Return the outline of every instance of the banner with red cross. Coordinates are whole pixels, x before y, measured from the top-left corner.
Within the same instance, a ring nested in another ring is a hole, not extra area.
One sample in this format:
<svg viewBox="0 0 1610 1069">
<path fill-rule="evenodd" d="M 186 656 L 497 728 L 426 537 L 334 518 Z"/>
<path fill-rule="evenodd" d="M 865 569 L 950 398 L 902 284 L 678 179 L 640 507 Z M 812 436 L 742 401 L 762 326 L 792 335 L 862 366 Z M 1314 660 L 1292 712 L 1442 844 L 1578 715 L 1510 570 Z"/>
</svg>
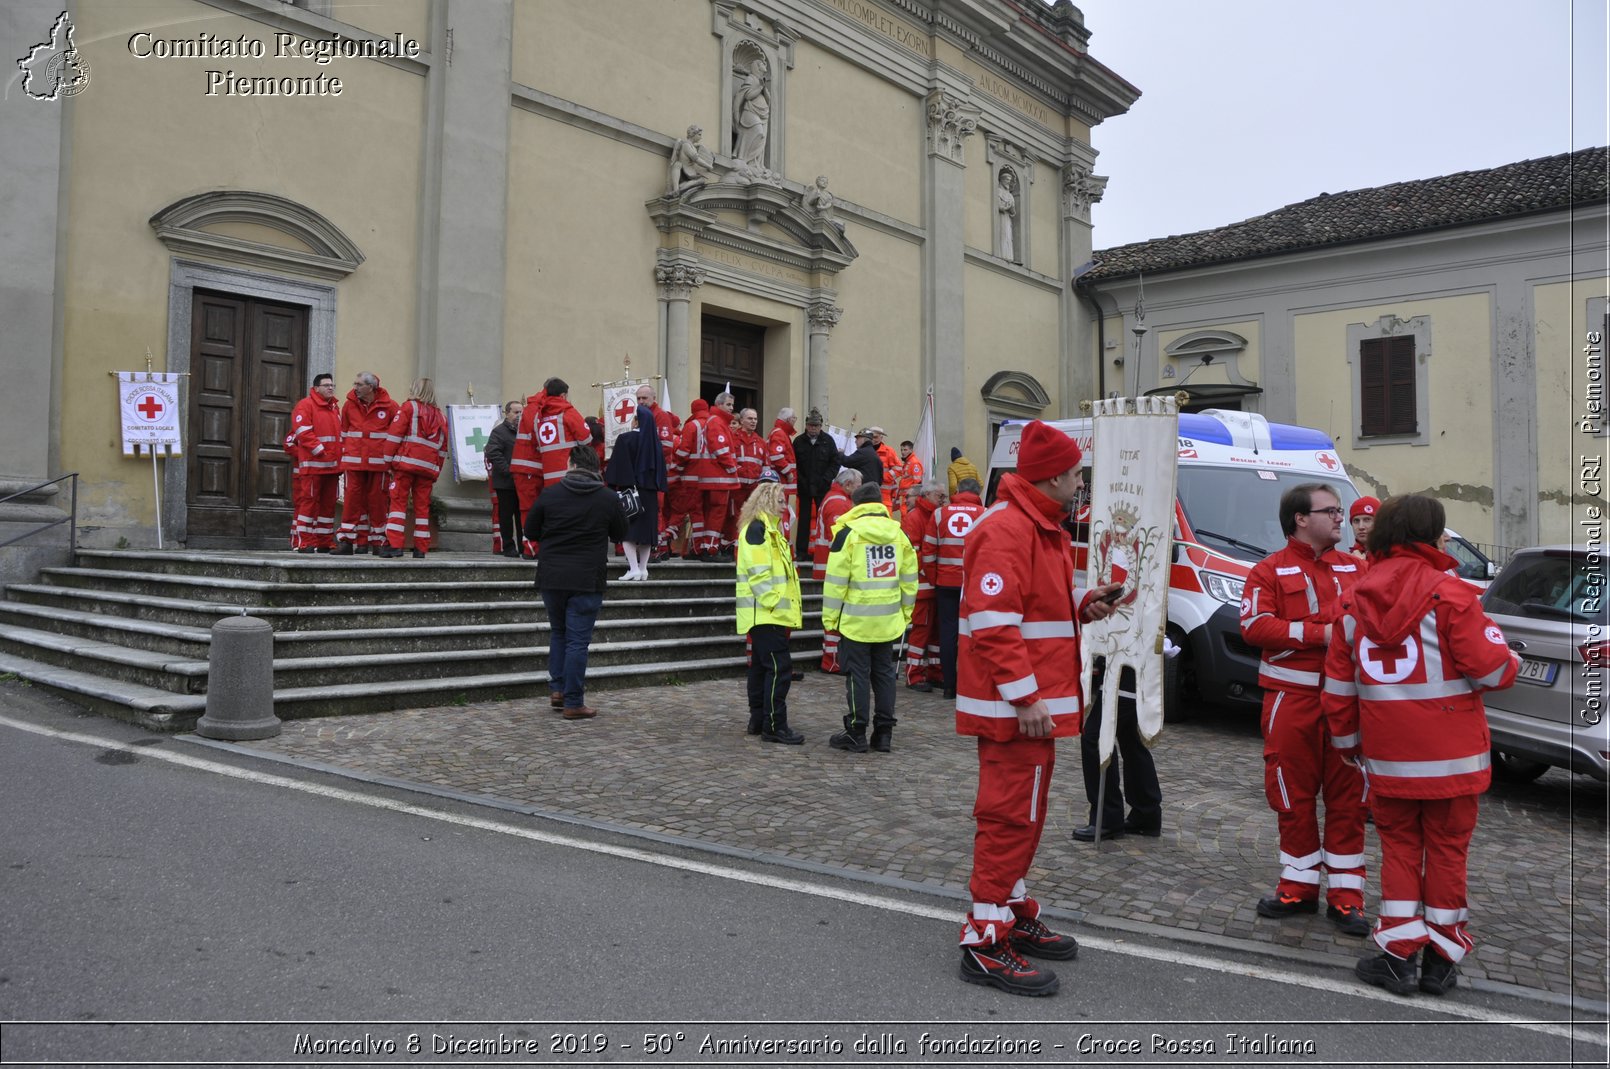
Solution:
<svg viewBox="0 0 1610 1069">
<path fill-rule="evenodd" d="M 648 380 L 624 380 L 620 382 L 605 385 L 602 417 L 605 429 L 606 456 L 612 454 L 615 440 L 621 434 L 634 429 L 637 404 L 635 397 L 637 390 L 643 385 L 647 384 Z"/>
<path fill-rule="evenodd" d="M 122 451 L 125 456 L 138 455 L 141 451 L 160 453 L 164 451 L 173 456 L 182 455 L 182 434 L 180 420 L 179 392 L 180 374 L 144 372 L 117 372 L 122 432 Z"/>
</svg>

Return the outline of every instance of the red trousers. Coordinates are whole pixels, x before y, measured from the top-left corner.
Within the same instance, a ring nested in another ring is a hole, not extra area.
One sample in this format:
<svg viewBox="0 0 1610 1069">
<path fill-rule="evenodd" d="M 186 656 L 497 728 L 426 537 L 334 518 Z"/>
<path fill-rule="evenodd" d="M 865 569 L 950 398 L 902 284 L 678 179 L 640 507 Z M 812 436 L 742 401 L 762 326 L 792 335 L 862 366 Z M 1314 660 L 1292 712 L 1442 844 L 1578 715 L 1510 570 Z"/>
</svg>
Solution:
<svg viewBox="0 0 1610 1069">
<path fill-rule="evenodd" d="M 382 471 L 349 471 L 344 474 L 346 484 L 342 523 L 336 536 L 337 540 L 362 545 L 379 546 L 385 544 L 385 522 L 389 504 L 388 475 Z"/>
<path fill-rule="evenodd" d="M 300 477 L 293 524 L 301 527 L 302 539 L 299 547 L 329 548 L 333 545 L 335 507 L 339 488 L 339 472 L 327 474 L 305 474 Z"/>
<path fill-rule="evenodd" d="M 1426 800 L 1376 796 L 1371 798 L 1371 809 L 1382 848 L 1381 897 L 1374 940 L 1386 951 L 1404 959 L 1429 942 L 1444 958 L 1458 963 L 1474 946 L 1465 926 L 1468 918 L 1466 887 L 1468 852 L 1478 815 L 1478 795 Z"/>
<path fill-rule="evenodd" d="M 399 471 L 392 477 L 390 489 L 390 506 L 387 518 L 386 531 L 389 547 L 396 549 L 403 548 L 405 537 L 405 517 L 411 503 L 414 512 L 413 531 L 413 548 L 427 552 L 430 547 L 430 503 L 434 480 L 427 477 Z"/>
<path fill-rule="evenodd" d="M 931 591 L 919 594 L 914 607 L 910 628 L 906 637 L 906 676 L 908 684 L 940 682 L 942 678 L 938 656 L 935 605 Z"/>
<path fill-rule="evenodd" d="M 979 770 L 978 787 L 973 813 L 976 824 L 973 871 L 970 884 L 973 905 L 961 932 L 961 945 L 984 945 L 1003 940 L 1018 916 L 1037 917 L 1038 905 L 1027 895 L 1025 878 L 1035 856 L 1045 824 L 1048 795 L 1055 761 L 1054 739 L 1021 737 L 1005 743 L 979 738 L 978 743 Z"/>
<path fill-rule="evenodd" d="M 659 549 L 668 551 L 678 536 L 685 521 L 691 521 L 690 532 L 683 551 L 685 557 L 699 551 L 703 538 L 703 503 L 698 487 L 676 483 L 665 495 L 666 507 L 661 513 L 662 528 L 659 540 Z"/>
<path fill-rule="evenodd" d="M 754 490 L 756 484 L 749 484 L 729 493 L 729 500 L 719 542 L 720 548 L 727 549 L 735 547 L 738 535 L 737 524 L 743 508 L 749 496 Z"/>
<path fill-rule="evenodd" d="M 1322 871 L 1327 876 L 1329 905 L 1363 907 L 1365 785 L 1360 769 L 1342 759 L 1330 742 L 1317 690 L 1266 691 L 1263 704 L 1263 720 L 1266 799 L 1277 815 L 1282 869 L 1277 892 L 1305 900 L 1317 900 Z M 1320 797 L 1326 810 L 1322 843 L 1317 815 Z"/>
<path fill-rule="evenodd" d="M 726 522 L 730 501 L 735 491 L 725 490 L 704 490 L 700 492 L 703 515 L 703 530 L 699 548 L 706 552 L 715 552 L 720 548 L 724 526 Z"/>
</svg>

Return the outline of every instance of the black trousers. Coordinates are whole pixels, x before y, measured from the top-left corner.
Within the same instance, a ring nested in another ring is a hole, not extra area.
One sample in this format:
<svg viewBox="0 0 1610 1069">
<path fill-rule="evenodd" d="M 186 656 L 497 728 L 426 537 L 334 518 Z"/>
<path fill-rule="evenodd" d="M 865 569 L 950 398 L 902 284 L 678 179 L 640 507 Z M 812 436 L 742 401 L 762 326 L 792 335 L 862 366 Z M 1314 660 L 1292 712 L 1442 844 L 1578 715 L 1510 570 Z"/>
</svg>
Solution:
<svg viewBox="0 0 1610 1069">
<path fill-rule="evenodd" d="M 792 683 L 792 662 L 788 648 L 789 630 L 779 625 L 756 624 L 748 633 L 751 643 L 751 658 L 747 676 L 750 725 L 766 732 L 775 733 L 787 728 L 787 697 Z"/>
<path fill-rule="evenodd" d="M 1080 746 L 1084 783 L 1089 803 L 1090 824 L 1099 824 L 1104 831 L 1120 830 L 1125 822 L 1125 807 L 1127 799 L 1131 823 L 1148 827 L 1160 825 L 1162 798 L 1153 755 L 1139 736 L 1135 697 L 1123 697 L 1124 692 L 1134 695 L 1135 681 L 1132 669 L 1125 669 L 1121 677 L 1116 732 L 1116 751 L 1106 769 L 1105 813 L 1099 815 L 1096 810 L 1101 773 L 1098 752 L 1098 741 L 1103 713 L 1101 692 L 1104 670 L 1099 667 L 1092 680 L 1092 702 L 1084 718 Z"/>
<path fill-rule="evenodd" d="M 517 492 L 514 488 L 496 488 L 500 530 L 505 553 L 512 549 L 518 552 L 523 538 L 523 517 L 520 510 Z"/>
<path fill-rule="evenodd" d="M 957 662 L 959 637 L 959 611 L 961 596 L 961 587 L 935 586 L 936 608 L 936 625 L 944 691 L 948 694 L 956 692 L 958 668 Z"/>
<path fill-rule="evenodd" d="M 841 636 L 838 656 L 846 681 L 846 691 L 849 710 L 844 719 L 845 729 L 853 736 L 864 737 L 869 719 L 875 728 L 893 727 L 897 722 L 894 713 L 896 694 L 896 672 L 893 654 L 895 642 L 863 643 Z"/>
<path fill-rule="evenodd" d="M 795 533 L 797 560 L 808 559 L 812 553 L 810 549 L 814 516 L 825 498 L 813 498 L 801 492 L 798 498 L 797 506 L 799 515 Z"/>
</svg>

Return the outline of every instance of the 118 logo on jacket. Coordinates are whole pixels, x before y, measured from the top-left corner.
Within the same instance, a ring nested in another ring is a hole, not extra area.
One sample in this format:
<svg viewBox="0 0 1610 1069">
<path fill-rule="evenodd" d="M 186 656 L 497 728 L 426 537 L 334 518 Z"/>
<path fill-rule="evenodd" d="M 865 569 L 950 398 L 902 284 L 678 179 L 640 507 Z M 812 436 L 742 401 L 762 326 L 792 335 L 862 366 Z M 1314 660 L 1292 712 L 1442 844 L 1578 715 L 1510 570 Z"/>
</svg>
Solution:
<svg viewBox="0 0 1610 1069">
<path fill-rule="evenodd" d="M 885 545 L 870 545 L 866 547 L 866 571 L 868 579 L 897 579 L 897 559 L 895 546 L 891 544 Z"/>
</svg>

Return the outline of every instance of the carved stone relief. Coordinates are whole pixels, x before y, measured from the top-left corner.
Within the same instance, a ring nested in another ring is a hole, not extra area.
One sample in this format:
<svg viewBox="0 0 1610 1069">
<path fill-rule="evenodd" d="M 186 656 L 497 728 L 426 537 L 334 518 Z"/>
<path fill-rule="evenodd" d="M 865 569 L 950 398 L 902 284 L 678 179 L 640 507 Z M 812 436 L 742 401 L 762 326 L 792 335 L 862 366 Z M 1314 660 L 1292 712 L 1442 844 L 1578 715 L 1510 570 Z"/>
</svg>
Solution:
<svg viewBox="0 0 1610 1069">
<path fill-rule="evenodd" d="M 1109 176 L 1094 175 L 1089 168 L 1077 163 L 1071 163 L 1065 167 L 1063 173 L 1063 217 L 1089 221 L 1092 204 L 1102 199 Z"/>
<path fill-rule="evenodd" d="M 703 284 L 706 278 L 705 269 L 700 266 L 680 263 L 655 266 L 655 276 L 662 297 L 673 300 L 690 300 L 693 289 Z"/>
<path fill-rule="evenodd" d="M 927 98 L 927 120 L 928 152 L 960 165 L 964 164 L 965 141 L 976 131 L 980 110 L 952 94 L 942 89 L 931 92 Z"/>
</svg>

